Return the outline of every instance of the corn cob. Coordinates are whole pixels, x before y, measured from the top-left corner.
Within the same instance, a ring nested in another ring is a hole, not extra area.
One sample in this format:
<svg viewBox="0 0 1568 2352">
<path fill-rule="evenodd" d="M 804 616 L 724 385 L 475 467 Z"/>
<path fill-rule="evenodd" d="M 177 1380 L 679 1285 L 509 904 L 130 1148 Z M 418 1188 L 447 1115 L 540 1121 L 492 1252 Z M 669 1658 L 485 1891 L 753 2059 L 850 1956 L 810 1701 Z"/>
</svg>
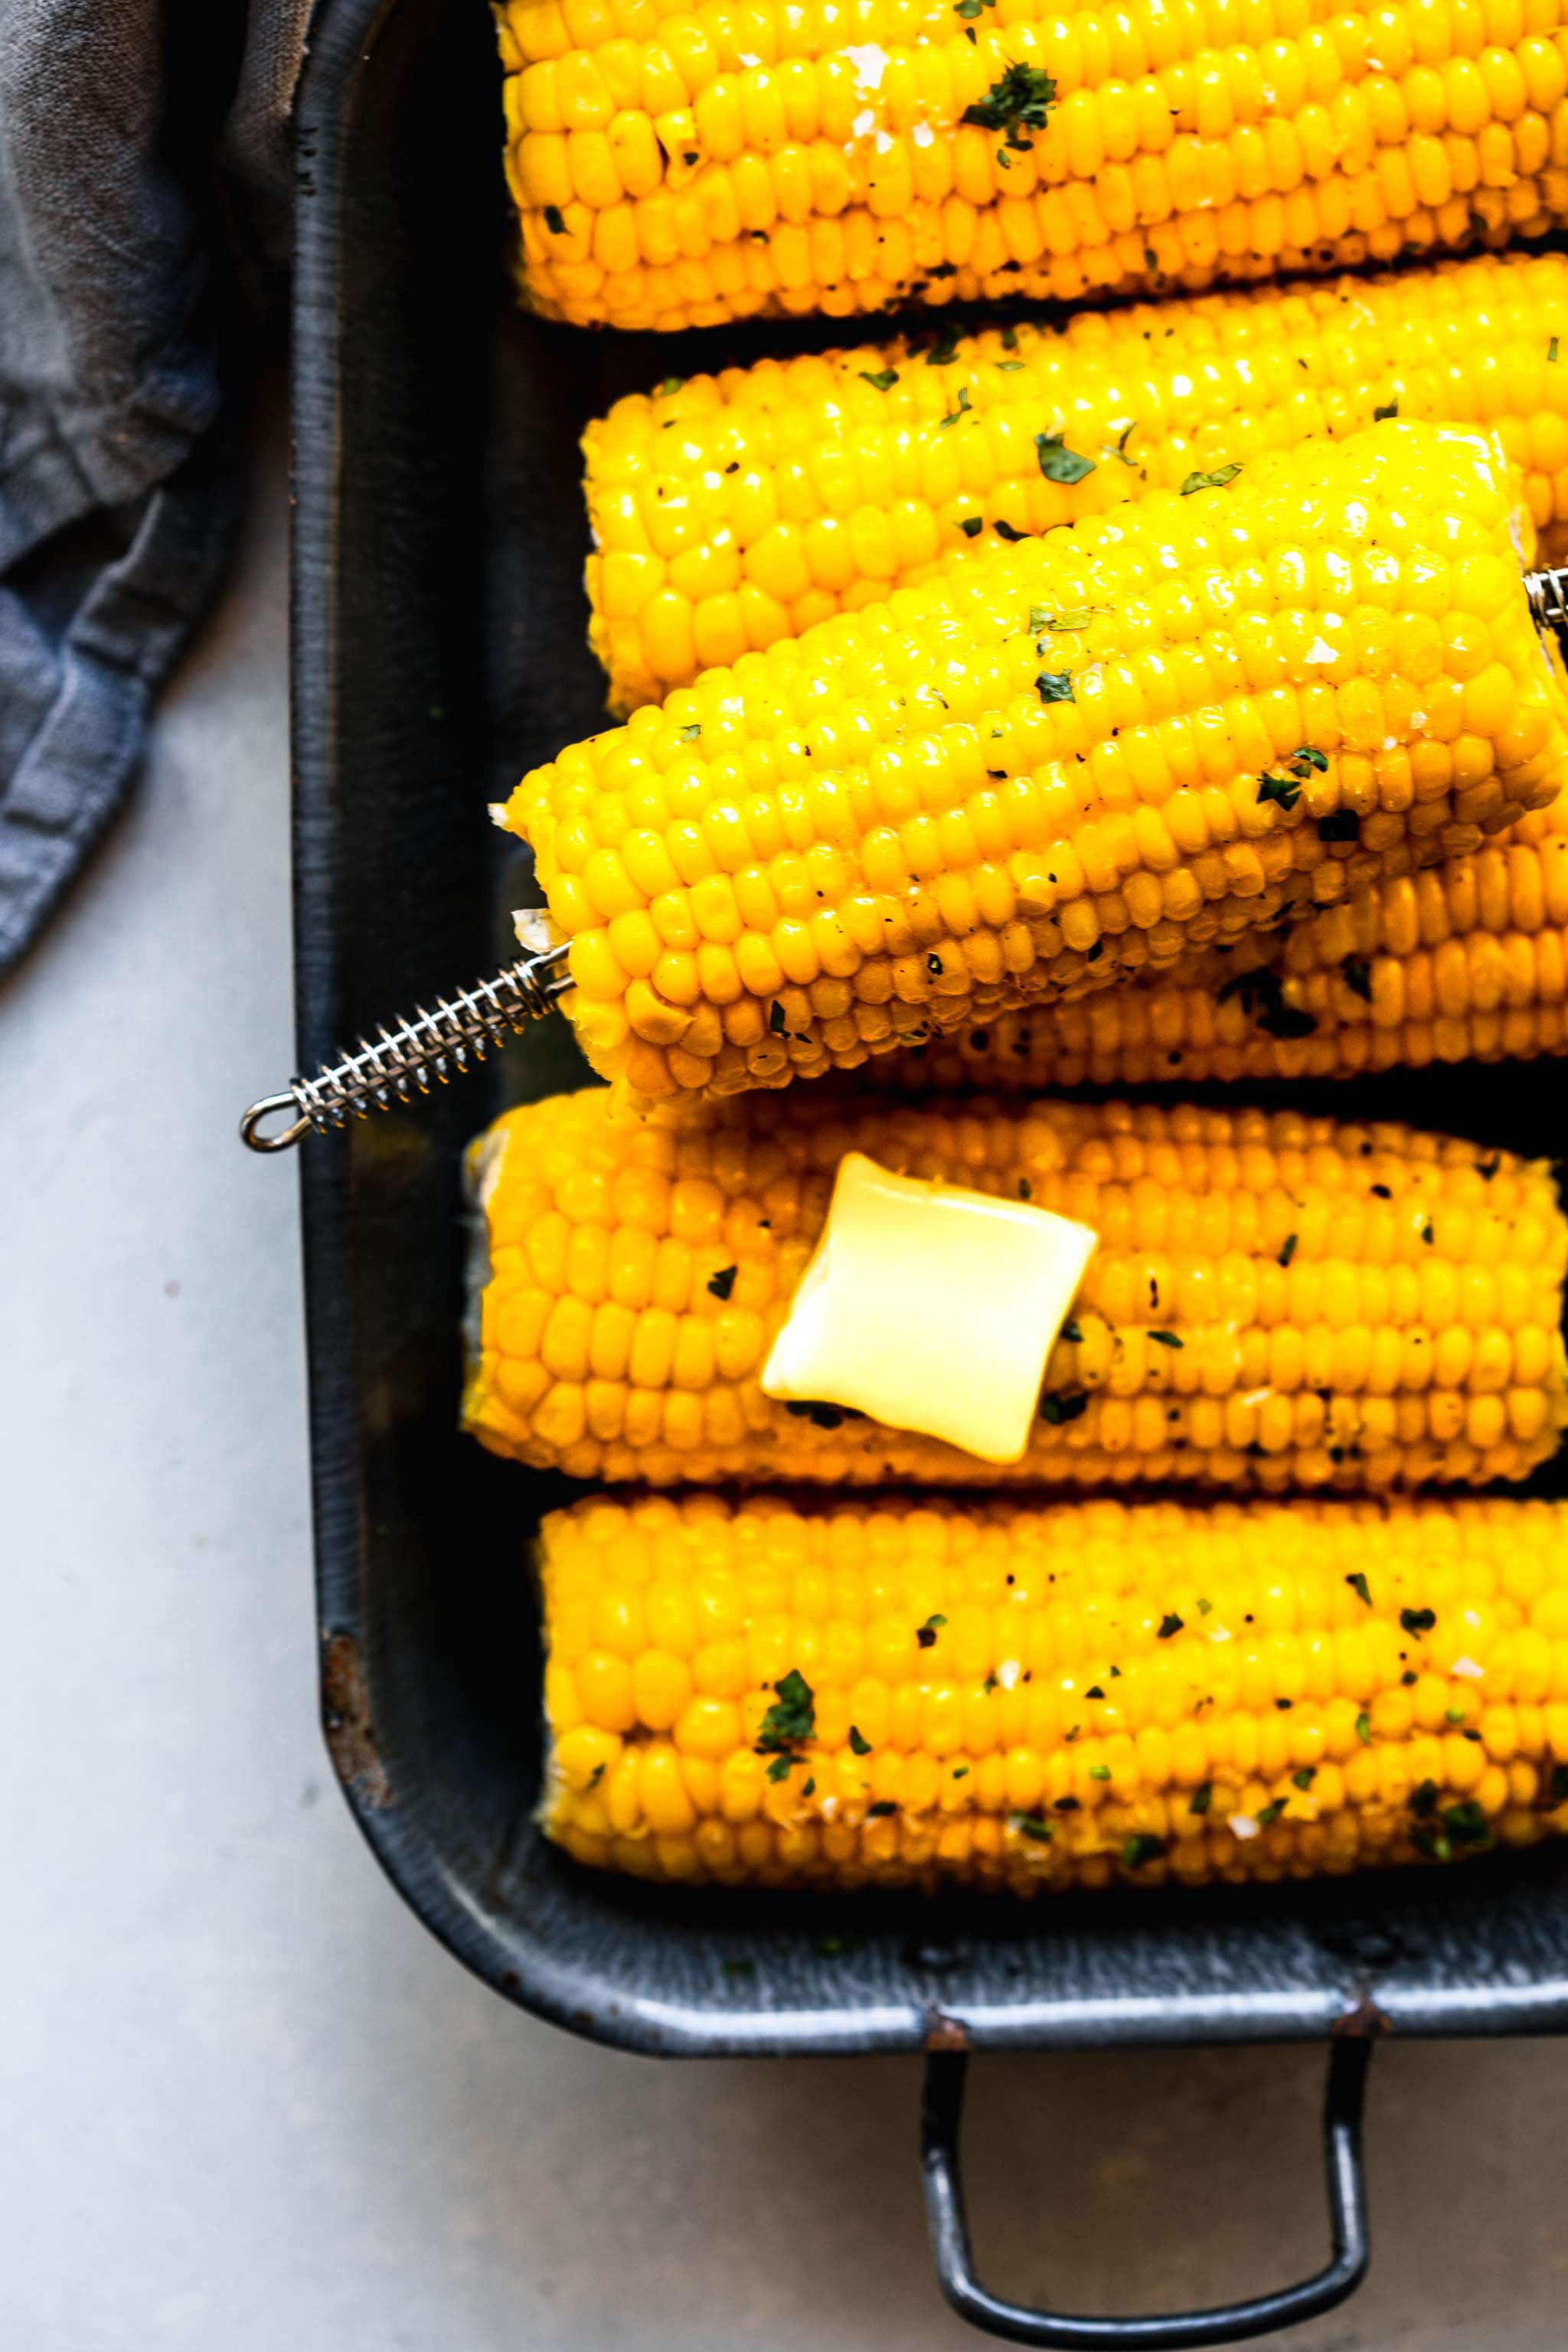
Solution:
<svg viewBox="0 0 1568 2352">
<path fill-rule="evenodd" d="M 930 0 L 913 7 L 864 0 L 850 17 L 753 7 L 742 16 L 593 6 L 588 0 L 500 0 L 508 178 L 521 215 L 523 291 L 538 310 L 573 322 L 673 330 L 763 314 L 853 314 L 905 303 L 1022 297 L 1077 301 L 1090 292 L 1209 284 L 1541 234 L 1568 215 L 1568 131 L 1563 0 L 1446 0 L 1365 17 L 1334 14 L 1324 0 L 1287 11 L 1170 13 L 1143 6 L 1115 16 L 1058 16 L 1020 0 Z"/>
<path fill-rule="evenodd" d="M 785 1084 L 1026 1003 L 1067 999 L 1394 874 L 1463 854 L 1531 808 L 1550 803 L 1568 773 L 1561 660 L 1542 656 L 1509 533 L 1531 535 L 1489 442 L 1429 425 L 1387 423 L 1342 442 L 1279 454 L 1009 548 L 721 669 L 523 779 L 500 820 L 532 842 L 552 921 L 570 944 L 571 1013 L 593 1066 L 644 1099 Z"/>
<path fill-rule="evenodd" d="M 1552 255 L 1480 258 L 1392 274 L 1076 315 L 1055 327 L 1019 323 L 971 335 L 760 362 L 626 396 L 584 435 L 585 489 L 595 549 L 586 566 L 591 643 L 609 673 L 611 709 L 628 711 L 713 667 L 930 576 L 933 565 L 1006 534 L 1032 534 L 1268 450 L 1366 427 L 1379 413 L 1489 428 L 1521 473 L 1537 529 L 1568 521 L 1568 257 Z"/>
<path fill-rule="evenodd" d="M 1074 1003 L 1007 1014 L 871 1064 L 868 1075 L 901 1091 L 1057 1087 L 1345 1076 L 1441 1063 L 1526 1059 L 1568 1053 L 1568 804 L 1559 802 L 1467 857 L 1361 889 L 1351 900 L 1302 919 L 1279 939 L 1252 933 L 1228 952 L 1197 951 L 1152 986 L 1109 990 Z"/>
<path fill-rule="evenodd" d="M 850 1889 L 959 1882 L 1012 1891 L 1296 1878 L 1528 1845 L 1568 1829 L 1568 1505 L 1517 1502 L 1066 1505 L 891 1499 L 816 1507 L 687 1497 L 586 1500 L 545 1520 L 541 1539 L 551 1744 L 542 1823 L 578 1861 L 655 1879 Z"/>
<path fill-rule="evenodd" d="M 1350 1126 L 1285 1112 L 1019 1100 L 910 1107 L 824 1087 L 782 1102 L 761 1094 L 710 1107 L 683 1124 L 617 1118 L 604 1088 L 552 1098 L 508 1113 L 473 1150 L 471 1181 L 484 1210 L 482 1289 L 463 1413 L 467 1427 L 492 1450 L 579 1477 L 665 1485 L 721 1480 L 949 1483 L 1003 1478 L 1080 1485 L 1174 1480 L 1231 1487 L 1371 1489 L 1520 1477 L 1553 1452 L 1568 1407 L 1559 1322 L 1568 1232 L 1547 1165 L 1393 1126 Z M 1013 1469 L 819 1403 L 784 1404 L 763 1394 L 759 1376 L 821 1231 L 839 1158 L 854 1150 L 892 1171 L 1032 1202 L 1089 1226 L 1102 1237 L 1046 1370 L 1040 1416 L 1024 1457 Z"/>
</svg>

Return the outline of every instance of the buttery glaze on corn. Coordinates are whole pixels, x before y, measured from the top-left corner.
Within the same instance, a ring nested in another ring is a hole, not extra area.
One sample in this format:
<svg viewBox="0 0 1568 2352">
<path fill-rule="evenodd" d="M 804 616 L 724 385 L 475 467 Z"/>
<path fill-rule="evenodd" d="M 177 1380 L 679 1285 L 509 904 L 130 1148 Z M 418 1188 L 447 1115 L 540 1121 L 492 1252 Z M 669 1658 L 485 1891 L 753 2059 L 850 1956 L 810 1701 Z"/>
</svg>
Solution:
<svg viewBox="0 0 1568 2352">
<path fill-rule="evenodd" d="M 928 1045 L 877 1059 L 866 1076 L 902 1091 L 1128 1086 L 1349 1076 L 1396 1067 L 1532 1058 L 1568 1053 L 1568 805 L 1560 801 L 1468 856 L 1362 888 L 1342 904 L 1304 918 L 1278 939 L 1253 934 L 1226 953 L 1202 950 L 1182 959 L 1163 980 L 958 1029 Z"/>
<path fill-rule="evenodd" d="M 664 1485 L 731 1481 L 1114 1484 L 1179 1480 L 1222 1487 L 1373 1489 L 1519 1478 L 1554 1452 L 1568 1407 L 1560 1321 L 1568 1232 L 1548 1165 L 1394 1126 L 1348 1126 L 1296 1113 L 1046 1100 L 907 1105 L 826 1087 L 710 1106 L 683 1124 L 617 1118 L 605 1088 L 555 1097 L 510 1112 L 473 1148 L 472 1171 L 485 1224 L 476 1338 L 465 1394 L 465 1425 L 490 1449 L 578 1477 Z M 1046 1370 L 1041 1414 L 1022 1461 L 1004 1470 L 949 1445 L 816 1404 L 784 1405 L 762 1394 L 760 1371 L 821 1232 L 839 1158 L 854 1149 L 892 1171 L 1031 1202 L 1095 1229 L 1101 1240 Z"/>
<path fill-rule="evenodd" d="M 625 713 L 717 666 L 920 581 L 957 553 L 998 543 L 998 530 L 1035 534 L 1237 459 L 1370 426 L 1377 412 L 1489 429 L 1521 472 L 1534 522 L 1554 546 L 1568 518 L 1568 257 L 1551 254 L 1479 258 L 1405 272 L 1077 314 L 1063 321 L 752 362 L 626 396 L 584 434 L 585 491 L 595 551 L 586 563 L 593 647 L 609 673 L 611 709 Z M 1073 482 L 1042 470 L 1041 433 L 1093 467 Z"/>
<path fill-rule="evenodd" d="M 720 669 L 525 777 L 502 821 L 531 842 L 552 921 L 570 944 L 570 1013 L 591 1063 L 643 1100 L 787 1084 L 1028 1003 L 1067 999 L 1363 887 L 1458 855 L 1556 795 L 1568 772 L 1561 661 L 1538 638 L 1519 579 L 1533 537 L 1490 444 L 1447 429 L 1390 422 L 1341 442 L 1272 455 L 1216 488 L 1162 493 L 948 570 L 942 578 Z"/>
<path fill-rule="evenodd" d="M 1568 1826 L 1568 1505 L 1509 1502 L 1176 1506 L 1102 1501 L 1044 1507 L 936 1498 L 811 1505 L 698 1497 L 586 1500 L 545 1520 L 541 1540 L 551 1747 L 541 1822 L 579 1862 L 654 1879 L 770 1886 L 932 1886 L 945 1879 L 1007 1892 L 1305 1877 L 1531 1844 Z"/>
<path fill-rule="evenodd" d="M 537 310 L 578 323 L 675 330 L 766 313 L 847 316 L 899 303 L 1020 296 L 1077 301 L 1090 292 L 1207 284 L 1542 234 L 1568 215 L 1568 45 L 1563 0 L 1435 0 L 1350 15 L 1317 0 L 1060 14 L 1027 0 L 984 0 L 968 16 L 950 0 L 858 0 L 853 8 L 669 6 L 667 0 L 500 0 L 508 175 L 521 223 L 522 287 Z M 962 118 L 994 109 L 1010 72 L 1027 76 L 1036 108 L 1008 131 Z"/>
</svg>

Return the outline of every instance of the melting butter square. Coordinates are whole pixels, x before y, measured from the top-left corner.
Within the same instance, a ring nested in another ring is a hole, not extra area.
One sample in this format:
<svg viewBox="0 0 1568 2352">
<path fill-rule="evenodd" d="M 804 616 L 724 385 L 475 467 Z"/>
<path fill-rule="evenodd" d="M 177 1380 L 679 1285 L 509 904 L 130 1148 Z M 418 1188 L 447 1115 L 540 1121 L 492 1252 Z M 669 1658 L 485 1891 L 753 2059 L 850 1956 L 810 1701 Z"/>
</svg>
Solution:
<svg viewBox="0 0 1568 2352">
<path fill-rule="evenodd" d="M 840 1161 L 826 1225 L 763 1370 L 763 1391 L 782 1401 L 815 1401 L 858 1411 L 889 1426 L 928 1434 L 998 1465 L 1017 1461 L 1026 1450 L 1047 1361 L 1100 1237 L 1092 1229 L 1028 1203 L 892 1173 L 862 1153 L 849 1152 Z"/>
</svg>

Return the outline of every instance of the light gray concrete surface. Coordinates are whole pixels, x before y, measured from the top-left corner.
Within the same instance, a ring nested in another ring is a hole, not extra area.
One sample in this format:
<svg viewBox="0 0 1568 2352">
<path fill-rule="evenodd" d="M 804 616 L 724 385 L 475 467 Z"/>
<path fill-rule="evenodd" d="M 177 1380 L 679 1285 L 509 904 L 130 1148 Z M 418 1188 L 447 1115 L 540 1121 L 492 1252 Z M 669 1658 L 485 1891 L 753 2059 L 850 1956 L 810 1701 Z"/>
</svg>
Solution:
<svg viewBox="0 0 1568 2352">
<path fill-rule="evenodd" d="M 236 1147 L 236 1109 L 289 1069 L 284 468 L 278 404 L 259 439 L 250 520 L 236 583 L 167 702 L 135 804 L 43 950 L 0 998 L 5 1237 L 1 1262 L 0 1774 L 7 1853 L 0 1895 L 0 2339 L 27 2352 L 955 2352 L 973 2337 L 941 2305 L 931 2279 L 913 2165 L 918 2072 L 910 2062 L 658 2063 L 600 2052 L 509 2010 L 437 1948 L 380 1878 L 335 1793 L 315 1727 L 294 1175 Z M 994 2284 L 1073 2308 L 1178 2307 L 1279 2283 L 1322 2258 L 1315 2053 L 1257 2052 L 996 2060 L 976 2066 L 968 2146 L 978 2251 Z M 1368 2131 L 1376 2254 L 1371 2284 L 1347 2309 L 1283 2340 L 1297 2347 L 1556 2352 L 1568 2280 L 1560 2156 L 1568 2052 L 1555 2043 L 1384 2049 L 1374 2063 Z"/>
</svg>

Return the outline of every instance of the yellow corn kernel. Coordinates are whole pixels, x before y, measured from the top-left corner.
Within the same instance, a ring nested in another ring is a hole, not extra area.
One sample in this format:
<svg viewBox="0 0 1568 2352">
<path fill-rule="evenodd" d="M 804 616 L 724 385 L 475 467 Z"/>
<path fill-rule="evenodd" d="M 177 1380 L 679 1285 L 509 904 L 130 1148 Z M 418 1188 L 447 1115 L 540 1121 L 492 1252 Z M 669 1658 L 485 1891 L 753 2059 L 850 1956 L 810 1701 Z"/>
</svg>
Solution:
<svg viewBox="0 0 1568 2352">
<path fill-rule="evenodd" d="M 1548 1165 L 1386 1124 L 1352 1126 L 1302 1114 L 1019 1097 L 918 1105 L 825 1087 L 784 1101 L 755 1092 L 643 1127 L 617 1117 L 606 1088 L 554 1097 L 509 1112 L 473 1150 L 470 1167 L 486 1228 L 475 1269 L 483 1289 L 465 1398 L 465 1425 L 493 1451 L 581 1476 L 664 1486 L 726 1481 L 1192 1483 L 1238 1489 L 1375 1489 L 1520 1478 L 1552 1454 L 1568 1409 L 1559 1322 L 1568 1232 Z M 952 1447 L 821 1405 L 787 1405 L 763 1396 L 756 1378 L 822 1230 L 837 1160 L 850 1150 L 896 1171 L 1023 1200 L 1089 1225 L 1100 1237 L 1046 1373 L 1039 1420 L 1022 1462 L 1004 1472 Z M 658 1678 L 629 1687 L 612 1676 L 609 1717 L 594 1715 L 581 1659 L 573 1662 L 580 1706 L 609 1728 L 674 1726 L 694 1694 L 736 1696 L 687 1645 L 695 1636 L 628 1588 L 595 1630 L 595 1654 L 656 1657 Z M 549 1234 L 554 1264 L 616 1282 L 629 1254 L 645 1257 L 608 1349 L 539 1362 L 569 1292 L 542 1324 L 535 1311 L 534 1234 Z"/>
<path fill-rule="evenodd" d="M 588 567 L 591 642 L 610 674 L 610 708 L 627 712 L 747 649 L 729 617 L 743 582 L 791 605 L 793 635 L 835 612 L 929 577 L 934 565 L 997 543 L 1000 530 L 1036 531 L 1306 439 L 1342 438 L 1384 414 L 1489 428 L 1521 471 L 1533 520 L 1552 551 L 1568 545 L 1568 257 L 1552 254 L 1489 256 L 1405 271 L 1074 314 L 1062 331 L 1022 322 L 930 346 L 903 336 L 881 346 L 758 362 L 622 400 L 584 433 L 585 494 L 597 550 Z M 1360 621 L 1386 607 L 1384 585 L 1369 565 Z M 683 551 L 668 571 L 646 553 L 667 538 Z M 757 530 L 758 504 L 797 516 Z M 1047 480 L 1043 462 L 1079 479 Z"/>
<path fill-rule="evenodd" d="M 694 1699 L 672 1732 L 606 1719 L 588 1696 L 567 1723 L 545 1686 L 551 1740 L 541 1819 L 546 1832 L 585 1862 L 655 1876 L 824 1888 L 936 1886 L 946 1877 L 996 1893 L 1308 1876 L 1367 1864 L 1447 1863 L 1568 1831 L 1568 1707 L 1533 1696 L 1568 1685 L 1568 1503 L 1500 1500 L 1038 1504 L 897 1497 L 800 1505 L 687 1496 L 587 1499 L 544 1520 L 538 1547 L 551 1661 L 587 1626 L 657 1563 L 663 1590 L 725 1596 L 730 1622 L 764 1661 L 743 1706 Z"/>
</svg>

